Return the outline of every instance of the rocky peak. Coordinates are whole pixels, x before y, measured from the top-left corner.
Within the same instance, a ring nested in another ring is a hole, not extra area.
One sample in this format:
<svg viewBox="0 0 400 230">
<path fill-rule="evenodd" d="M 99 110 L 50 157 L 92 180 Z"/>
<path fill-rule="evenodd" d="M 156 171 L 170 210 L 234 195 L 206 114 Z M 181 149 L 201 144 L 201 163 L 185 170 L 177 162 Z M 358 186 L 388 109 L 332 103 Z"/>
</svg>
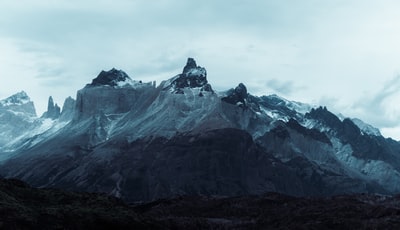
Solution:
<svg viewBox="0 0 400 230">
<path fill-rule="evenodd" d="M 51 95 L 48 100 L 48 105 L 47 110 L 42 116 L 42 118 L 49 118 L 54 120 L 55 119 L 59 118 L 61 113 L 60 112 L 60 107 L 56 104 L 54 104 L 54 101 Z"/>
<path fill-rule="evenodd" d="M 191 81 L 188 86 L 193 88 L 194 87 L 200 87 L 195 85 L 200 85 L 202 86 L 207 83 L 207 78 L 206 80 L 207 74 L 206 69 L 202 67 L 198 66 L 197 67 L 196 61 L 192 58 L 188 58 L 187 63 L 185 66 L 181 75 L 182 75 L 185 77 L 194 79 L 197 81 Z"/>
<path fill-rule="evenodd" d="M 242 98 L 243 99 L 247 98 L 247 90 L 246 86 L 242 83 L 240 83 L 235 89 L 235 94 L 239 96 L 238 97 Z"/>
<path fill-rule="evenodd" d="M 189 71 L 198 67 L 195 60 L 192 58 L 188 58 L 187 63 L 184 68 L 182 73 L 184 74 L 189 72 Z"/>
<path fill-rule="evenodd" d="M 240 83 L 236 88 L 228 90 L 227 95 L 227 96 L 222 98 L 222 100 L 228 103 L 236 105 L 246 106 L 247 99 L 248 95 L 246 86 L 242 83 Z"/>
<path fill-rule="evenodd" d="M 342 123 L 338 117 L 332 113 L 324 106 L 324 107 L 321 106 L 315 109 L 313 107 L 310 112 L 305 114 L 305 118 L 312 119 L 316 120 L 330 127 L 341 127 L 341 123 Z"/>
<path fill-rule="evenodd" d="M 36 111 L 33 103 L 30 98 L 25 91 L 21 91 L 5 99 L 1 100 L 0 101 L 0 109 L 3 108 L 16 112 L 21 112 L 29 116 L 36 116 Z"/>
<path fill-rule="evenodd" d="M 16 105 L 20 105 L 25 104 L 29 102 L 30 102 L 30 98 L 25 91 L 21 91 L 7 98 L 0 101 L 0 105 L 5 106 Z"/>
<path fill-rule="evenodd" d="M 180 74 L 172 81 L 170 86 L 168 86 L 168 88 L 172 88 L 174 93 L 181 94 L 183 94 L 183 88 L 201 88 L 201 91 L 204 91 L 213 92 L 211 85 L 208 83 L 207 78 L 207 73 L 205 68 L 198 66 L 197 67 L 196 61 L 192 58 L 188 58 L 187 62 L 181 74 Z M 204 94 L 200 93 L 199 95 L 200 97 Z"/>
<path fill-rule="evenodd" d="M 98 76 L 94 79 L 93 78 L 92 83 L 87 85 L 86 87 L 100 86 L 104 85 L 113 86 L 119 86 L 121 82 L 122 83 L 132 81 L 132 80 L 124 71 L 113 68 L 114 69 L 112 69 L 108 71 L 101 71 Z"/>
</svg>

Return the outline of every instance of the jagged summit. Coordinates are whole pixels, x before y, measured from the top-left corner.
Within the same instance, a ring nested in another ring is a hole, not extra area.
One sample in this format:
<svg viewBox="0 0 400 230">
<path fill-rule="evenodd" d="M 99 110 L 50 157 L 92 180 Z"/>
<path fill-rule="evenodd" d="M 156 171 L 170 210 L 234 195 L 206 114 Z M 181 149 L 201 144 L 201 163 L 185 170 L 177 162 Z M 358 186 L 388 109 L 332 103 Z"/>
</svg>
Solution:
<svg viewBox="0 0 400 230">
<path fill-rule="evenodd" d="M 54 101 L 51 95 L 48 100 L 48 105 L 47 110 L 42 116 L 42 118 L 49 118 L 54 120 L 55 119 L 59 118 L 61 113 L 60 111 L 60 107 L 56 104 L 54 104 Z"/>
<path fill-rule="evenodd" d="M 15 112 L 22 113 L 27 116 L 32 117 L 36 117 L 36 111 L 33 103 L 30 98 L 25 91 L 21 91 L 5 99 L 1 100 L 0 101 L 0 109 L 3 109 Z"/>
<path fill-rule="evenodd" d="M 182 72 L 182 74 L 188 74 L 189 72 L 195 70 L 193 69 L 204 70 L 203 72 L 205 73 L 203 73 L 206 77 L 206 74 L 205 69 L 199 66 L 197 66 L 196 61 L 192 58 L 188 58 L 187 62 Z"/>
<path fill-rule="evenodd" d="M 227 96 L 222 98 L 222 100 L 228 103 L 236 105 L 246 105 L 246 100 L 248 96 L 247 90 L 246 86 L 242 83 L 240 83 L 235 89 L 231 89 L 227 91 Z"/>
<path fill-rule="evenodd" d="M 314 119 L 319 121 L 319 122 L 329 126 L 336 127 L 340 127 L 342 122 L 341 121 L 338 117 L 331 112 L 324 106 L 324 107 L 321 106 L 315 109 L 313 107 L 309 112 L 305 114 L 305 118 L 310 119 Z"/>
<path fill-rule="evenodd" d="M 115 69 L 115 68 L 110 69 L 112 70 L 106 71 L 101 71 L 98 76 L 94 79 L 93 78 L 92 83 L 87 85 L 87 87 L 100 86 L 104 85 L 113 86 L 119 86 L 129 84 L 132 80 L 124 71 Z"/>
<path fill-rule="evenodd" d="M 206 69 L 202 67 L 197 65 L 195 60 L 192 58 L 188 58 L 185 66 L 181 74 L 177 75 L 175 78 L 167 88 L 172 89 L 172 92 L 179 94 L 183 94 L 183 88 L 201 88 L 201 91 L 213 92 L 211 85 L 207 82 L 207 74 Z M 204 95 L 201 92 L 199 95 L 200 96 Z"/>
<path fill-rule="evenodd" d="M 21 91 L 5 99 L 1 100 L 0 101 L 0 105 L 5 106 L 16 105 L 20 105 L 28 103 L 31 101 L 30 98 L 25 91 Z"/>
</svg>

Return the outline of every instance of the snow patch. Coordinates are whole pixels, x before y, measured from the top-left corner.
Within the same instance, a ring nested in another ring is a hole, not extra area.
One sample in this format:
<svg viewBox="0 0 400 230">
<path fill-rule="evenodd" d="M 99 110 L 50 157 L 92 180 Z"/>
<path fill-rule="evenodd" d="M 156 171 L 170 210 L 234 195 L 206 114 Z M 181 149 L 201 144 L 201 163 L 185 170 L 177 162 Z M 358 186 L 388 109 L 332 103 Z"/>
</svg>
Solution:
<svg viewBox="0 0 400 230">
<path fill-rule="evenodd" d="M 186 74 L 188 75 L 186 76 L 195 77 L 202 76 L 206 76 L 206 72 L 205 68 L 201 68 L 197 67 L 198 68 L 193 68 L 189 70 Z"/>
<path fill-rule="evenodd" d="M 357 118 L 352 118 L 354 119 L 351 119 L 356 126 L 358 126 L 362 132 L 363 133 L 368 135 L 381 136 L 382 136 L 379 129 L 372 126 L 373 125 L 368 124 L 361 120 Z"/>
<path fill-rule="evenodd" d="M 31 101 L 28 95 L 23 91 L 20 92 L 0 101 L 0 105 L 4 106 L 5 107 L 13 105 L 21 105 L 26 104 L 30 102 L 32 102 Z"/>
<path fill-rule="evenodd" d="M 138 81 L 127 78 L 123 81 L 119 81 L 115 83 L 117 84 L 116 88 L 123 88 L 127 87 L 138 88 L 145 86 L 153 85 L 152 84 L 151 82 L 145 83 L 141 82 L 143 81 Z"/>
</svg>

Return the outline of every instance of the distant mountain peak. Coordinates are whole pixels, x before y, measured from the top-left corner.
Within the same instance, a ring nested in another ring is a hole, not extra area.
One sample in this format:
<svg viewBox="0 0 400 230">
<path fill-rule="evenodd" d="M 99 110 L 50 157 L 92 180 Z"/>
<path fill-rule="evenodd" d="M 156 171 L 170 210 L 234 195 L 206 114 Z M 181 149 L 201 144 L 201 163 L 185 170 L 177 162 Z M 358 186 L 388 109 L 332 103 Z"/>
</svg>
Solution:
<svg viewBox="0 0 400 230">
<path fill-rule="evenodd" d="M 183 94 L 183 88 L 201 88 L 201 91 L 213 92 L 212 88 L 207 79 L 207 73 L 206 69 L 202 67 L 197 65 L 194 59 L 189 57 L 186 64 L 183 69 L 182 73 L 176 76 L 172 81 L 168 88 L 172 88 L 172 92 L 179 94 Z M 203 94 L 199 94 L 200 97 Z"/>
<path fill-rule="evenodd" d="M 106 71 L 102 70 L 96 78 L 92 80 L 92 83 L 87 85 L 89 87 L 106 85 L 111 86 L 121 86 L 121 82 L 123 84 L 127 84 L 133 80 L 124 72 L 125 71 L 115 69 L 115 68 L 110 69 L 112 70 Z"/>
<path fill-rule="evenodd" d="M 25 91 L 21 91 L 9 97 L 0 101 L 0 110 L 8 111 L 14 113 L 18 113 L 18 116 L 21 115 L 24 117 L 36 117 L 36 111 L 33 103 L 30 98 Z"/>
<path fill-rule="evenodd" d="M 184 68 L 182 73 L 184 74 L 189 72 L 189 71 L 198 67 L 195 60 L 194 59 L 189 57 L 187 60 L 187 62 Z"/>
<path fill-rule="evenodd" d="M 239 83 L 239 84 L 236 88 L 228 90 L 227 93 L 226 97 L 223 97 L 222 100 L 228 103 L 236 105 L 246 105 L 246 103 L 248 95 L 246 86 L 242 83 Z"/>
<path fill-rule="evenodd" d="M 200 66 L 197 66 L 196 61 L 192 58 L 188 57 L 187 62 L 183 70 L 182 75 L 186 77 L 198 78 L 207 82 L 207 78 L 206 80 L 207 74 L 206 69 Z"/>
<path fill-rule="evenodd" d="M 42 118 L 49 118 L 54 120 L 55 119 L 59 118 L 61 113 L 60 111 L 60 107 L 56 104 L 54 104 L 54 101 L 51 95 L 48 100 L 48 108 L 46 112 L 42 115 Z"/>
<path fill-rule="evenodd" d="M 0 101 L 0 105 L 4 106 L 19 105 L 26 104 L 32 101 L 25 91 L 21 91 L 7 98 Z"/>
</svg>

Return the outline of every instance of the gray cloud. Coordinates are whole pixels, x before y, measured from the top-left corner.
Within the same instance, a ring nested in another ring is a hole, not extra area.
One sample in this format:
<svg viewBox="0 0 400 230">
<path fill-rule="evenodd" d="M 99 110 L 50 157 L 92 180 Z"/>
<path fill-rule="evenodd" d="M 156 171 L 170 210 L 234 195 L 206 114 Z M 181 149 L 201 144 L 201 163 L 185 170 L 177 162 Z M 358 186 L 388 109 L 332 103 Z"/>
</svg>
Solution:
<svg viewBox="0 0 400 230">
<path fill-rule="evenodd" d="M 367 93 L 364 97 L 357 101 L 352 107 L 355 111 L 363 116 L 376 126 L 385 128 L 398 126 L 400 123 L 400 109 L 398 109 L 398 99 L 400 99 L 400 76 L 396 76 L 388 81 L 383 85 L 382 89 L 376 92 Z"/>
<path fill-rule="evenodd" d="M 295 86 L 294 82 L 292 81 L 284 81 L 277 79 L 272 79 L 267 82 L 266 86 L 270 88 L 277 93 L 285 95 L 292 95 L 295 91 L 299 91 L 305 89 L 305 87 L 303 87 Z"/>
</svg>

